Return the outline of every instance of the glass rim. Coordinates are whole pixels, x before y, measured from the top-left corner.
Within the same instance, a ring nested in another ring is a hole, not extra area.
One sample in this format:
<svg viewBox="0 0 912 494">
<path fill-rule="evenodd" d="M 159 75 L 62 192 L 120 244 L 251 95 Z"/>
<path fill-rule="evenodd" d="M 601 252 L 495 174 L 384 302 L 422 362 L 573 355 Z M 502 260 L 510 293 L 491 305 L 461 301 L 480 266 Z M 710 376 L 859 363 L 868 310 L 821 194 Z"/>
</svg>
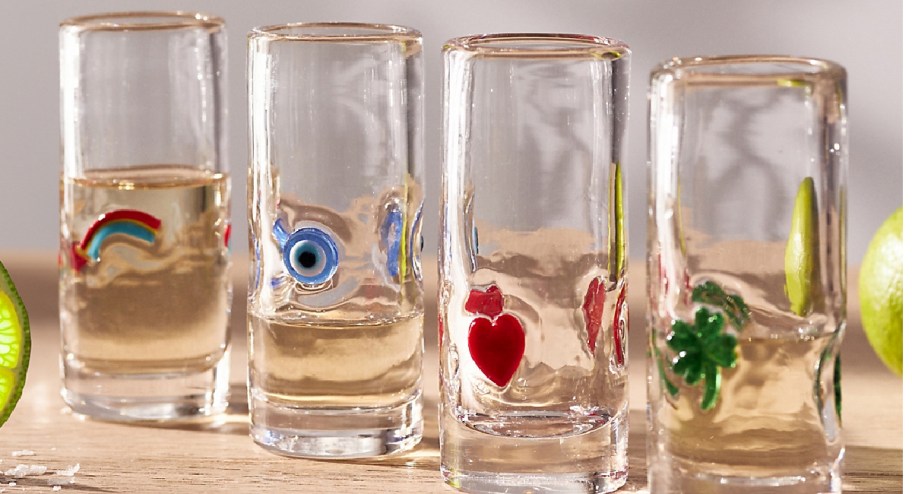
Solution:
<svg viewBox="0 0 912 494">
<path fill-rule="evenodd" d="M 844 79 L 847 73 L 843 66 L 830 60 L 820 58 L 784 55 L 747 54 L 741 55 L 675 57 L 662 62 L 651 71 L 651 79 L 665 75 L 671 76 L 675 80 L 694 78 L 705 80 L 731 81 L 750 80 L 760 80 L 817 79 L 821 78 Z M 739 67 L 746 67 L 763 64 L 782 67 L 778 70 L 769 70 L 761 72 L 733 72 L 724 70 Z M 710 69 L 715 67 L 723 70 L 716 71 Z"/>
<path fill-rule="evenodd" d="M 623 41 L 607 37 L 583 34 L 551 33 L 497 33 L 462 36 L 448 40 L 443 47 L 444 52 L 455 50 L 488 57 L 523 58 L 585 58 L 594 57 L 615 60 L 628 57 L 631 51 L 628 45 Z M 552 47 L 525 48 L 516 45 L 527 43 L 552 44 Z"/>
<path fill-rule="evenodd" d="M 383 42 L 409 40 L 420 41 L 422 37 L 421 31 L 405 26 L 393 24 L 350 22 L 294 22 L 290 23 L 260 26 L 252 28 L 248 35 L 248 39 L 266 39 L 270 41 L 308 41 L 331 42 Z M 327 32 L 317 32 L 323 29 Z M 308 28 L 313 31 L 307 33 Z"/>
<path fill-rule="evenodd" d="M 80 16 L 68 18 L 59 23 L 60 28 L 74 28 L 81 31 L 133 31 L 166 30 L 191 28 L 220 29 L 224 27 L 225 21 L 220 17 L 200 12 L 184 11 L 176 11 L 142 11 L 108 12 Z"/>
</svg>

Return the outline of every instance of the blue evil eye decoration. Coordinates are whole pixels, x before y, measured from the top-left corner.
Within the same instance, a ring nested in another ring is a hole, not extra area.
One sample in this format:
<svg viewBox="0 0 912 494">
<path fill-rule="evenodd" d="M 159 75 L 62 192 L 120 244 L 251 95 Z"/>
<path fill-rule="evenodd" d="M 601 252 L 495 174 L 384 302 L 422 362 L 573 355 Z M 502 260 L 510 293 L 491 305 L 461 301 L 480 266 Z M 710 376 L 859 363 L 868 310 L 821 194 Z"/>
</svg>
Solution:
<svg viewBox="0 0 912 494">
<path fill-rule="evenodd" d="M 403 212 L 397 207 L 388 210 L 381 227 L 380 236 L 386 247 L 386 265 L 387 271 L 392 278 L 398 279 L 400 275 L 400 253 L 402 246 Z"/>
<path fill-rule="evenodd" d="M 424 241 L 422 233 L 422 227 L 423 209 L 424 203 L 422 202 L 419 206 L 411 227 L 408 248 L 409 256 L 411 261 L 413 273 L 418 281 L 422 281 L 423 276 L 420 257 L 424 247 Z"/>
<path fill-rule="evenodd" d="M 319 228 L 313 227 L 304 227 L 289 234 L 279 219 L 274 224 L 273 232 L 275 237 L 282 249 L 284 265 L 289 275 L 299 282 L 309 285 L 320 285 L 331 279 L 338 269 L 339 261 L 339 252 L 336 244 L 330 235 Z"/>
</svg>

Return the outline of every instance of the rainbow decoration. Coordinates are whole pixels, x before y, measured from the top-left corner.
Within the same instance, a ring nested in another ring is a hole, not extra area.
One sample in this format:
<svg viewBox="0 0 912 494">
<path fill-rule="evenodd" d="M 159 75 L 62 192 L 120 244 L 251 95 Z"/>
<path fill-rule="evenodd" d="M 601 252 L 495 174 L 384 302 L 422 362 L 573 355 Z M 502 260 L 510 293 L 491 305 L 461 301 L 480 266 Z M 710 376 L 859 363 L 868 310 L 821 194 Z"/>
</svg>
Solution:
<svg viewBox="0 0 912 494">
<path fill-rule="evenodd" d="M 140 239 L 150 244 L 154 243 L 161 225 L 161 220 L 141 211 L 124 209 L 101 214 L 96 221 L 90 226 L 81 242 L 74 242 L 71 247 L 72 266 L 75 271 L 80 271 L 89 261 L 96 262 L 100 260 L 101 247 L 107 238 L 113 235 L 125 235 Z"/>
</svg>

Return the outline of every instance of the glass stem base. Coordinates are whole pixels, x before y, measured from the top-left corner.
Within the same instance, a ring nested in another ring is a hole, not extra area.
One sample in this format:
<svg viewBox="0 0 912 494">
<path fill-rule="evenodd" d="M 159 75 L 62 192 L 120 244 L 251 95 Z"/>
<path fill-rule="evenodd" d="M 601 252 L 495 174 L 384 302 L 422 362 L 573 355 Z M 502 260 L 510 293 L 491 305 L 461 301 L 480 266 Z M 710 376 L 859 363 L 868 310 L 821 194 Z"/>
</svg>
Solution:
<svg viewBox="0 0 912 494">
<path fill-rule="evenodd" d="M 189 371 L 161 373 L 121 374 L 91 371 L 74 358 L 62 358 L 63 386 L 60 394 L 74 412 L 102 420 L 131 422 L 148 421 L 184 421 L 219 415 L 225 412 L 228 406 L 229 372 L 229 351 L 225 352 L 215 364 L 202 370 L 194 369 Z"/>
<path fill-rule="evenodd" d="M 417 393 L 402 404 L 388 407 L 339 409 L 313 409 L 294 407 L 273 403 L 261 396 L 254 390 L 249 395 L 251 420 L 250 434 L 256 443 L 272 452 L 286 456 L 329 459 L 342 459 L 384 456 L 406 451 L 414 447 L 421 441 L 423 429 L 421 394 Z"/>
</svg>

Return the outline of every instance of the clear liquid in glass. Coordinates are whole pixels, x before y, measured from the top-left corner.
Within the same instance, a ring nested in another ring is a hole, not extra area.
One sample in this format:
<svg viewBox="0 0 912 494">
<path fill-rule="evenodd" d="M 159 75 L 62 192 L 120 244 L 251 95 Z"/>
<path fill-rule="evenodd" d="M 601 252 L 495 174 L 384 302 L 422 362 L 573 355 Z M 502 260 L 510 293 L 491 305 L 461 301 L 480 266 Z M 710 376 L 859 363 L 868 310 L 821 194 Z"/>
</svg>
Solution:
<svg viewBox="0 0 912 494">
<path fill-rule="evenodd" d="M 249 395 L 252 420 L 251 434 L 259 444 L 283 454 L 311 457 L 356 457 L 381 455 L 411 448 L 420 440 L 422 430 L 420 381 L 423 353 L 423 313 L 420 284 L 415 277 L 419 233 L 414 234 L 420 191 L 413 181 L 406 187 L 394 188 L 378 196 L 368 195 L 353 200 L 350 210 L 342 212 L 281 197 L 275 215 L 263 215 L 252 222 L 258 256 L 251 277 L 254 282 L 248 302 L 249 368 Z M 338 269 L 330 281 L 317 287 L 298 282 L 286 271 L 282 248 L 273 234 L 274 221 L 280 221 L 291 230 L 314 226 L 336 237 L 340 253 Z M 395 209 L 403 214 L 401 253 L 391 253 L 390 239 L 380 234 L 386 213 Z M 390 254 L 399 270 L 395 277 L 389 270 Z"/>
<path fill-rule="evenodd" d="M 62 178 L 61 186 L 60 306 L 65 400 L 77 411 L 112 419 L 162 419 L 218 413 L 226 409 L 228 330 L 231 291 L 227 242 L 229 232 L 228 199 L 229 189 L 228 176 L 190 166 L 149 166 L 91 171 L 78 178 Z M 103 214 L 124 210 L 141 211 L 161 221 L 152 243 L 128 233 L 116 233 L 103 237 L 97 258 L 77 263 L 73 248 L 80 243 Z"/>
<path fill-rule="evenodd" d="M 545 228 L 530 232 L 499 231 L 479 222 L 480 254 L 471 258 L 477 267 L 473 273 L 454 269 L 441 289 L 442 332 L 441 355 L 441 392 L 445 405 L 441 414 L 443 473 L 450 483 L 470 489 L 490 489 L 492 485 L 537 485 L 541 488 L 577 489 L 581 492 L 602 492 L 616 489 L 625 482 L 627 470 L 627 333 L 626 272 L 611 274 L 608 254 L 591 251 L 589 235 L 572 229 Z M 525 336 L 524 355 L 510 382 L 500 387 L 487 378 L 473 360 L 468 344 L 470 324 L 477 316 L 464 309 L 471 289 L 480 290 L 495 284 L 503 294 L 503 311 L 521 321 Z M 588 332 L 584 307 L 593 280 L 600 280 L 606 288 L 597 334 Z M 492 251 L 484 245 L 497 245 Z"/>
</svg>

